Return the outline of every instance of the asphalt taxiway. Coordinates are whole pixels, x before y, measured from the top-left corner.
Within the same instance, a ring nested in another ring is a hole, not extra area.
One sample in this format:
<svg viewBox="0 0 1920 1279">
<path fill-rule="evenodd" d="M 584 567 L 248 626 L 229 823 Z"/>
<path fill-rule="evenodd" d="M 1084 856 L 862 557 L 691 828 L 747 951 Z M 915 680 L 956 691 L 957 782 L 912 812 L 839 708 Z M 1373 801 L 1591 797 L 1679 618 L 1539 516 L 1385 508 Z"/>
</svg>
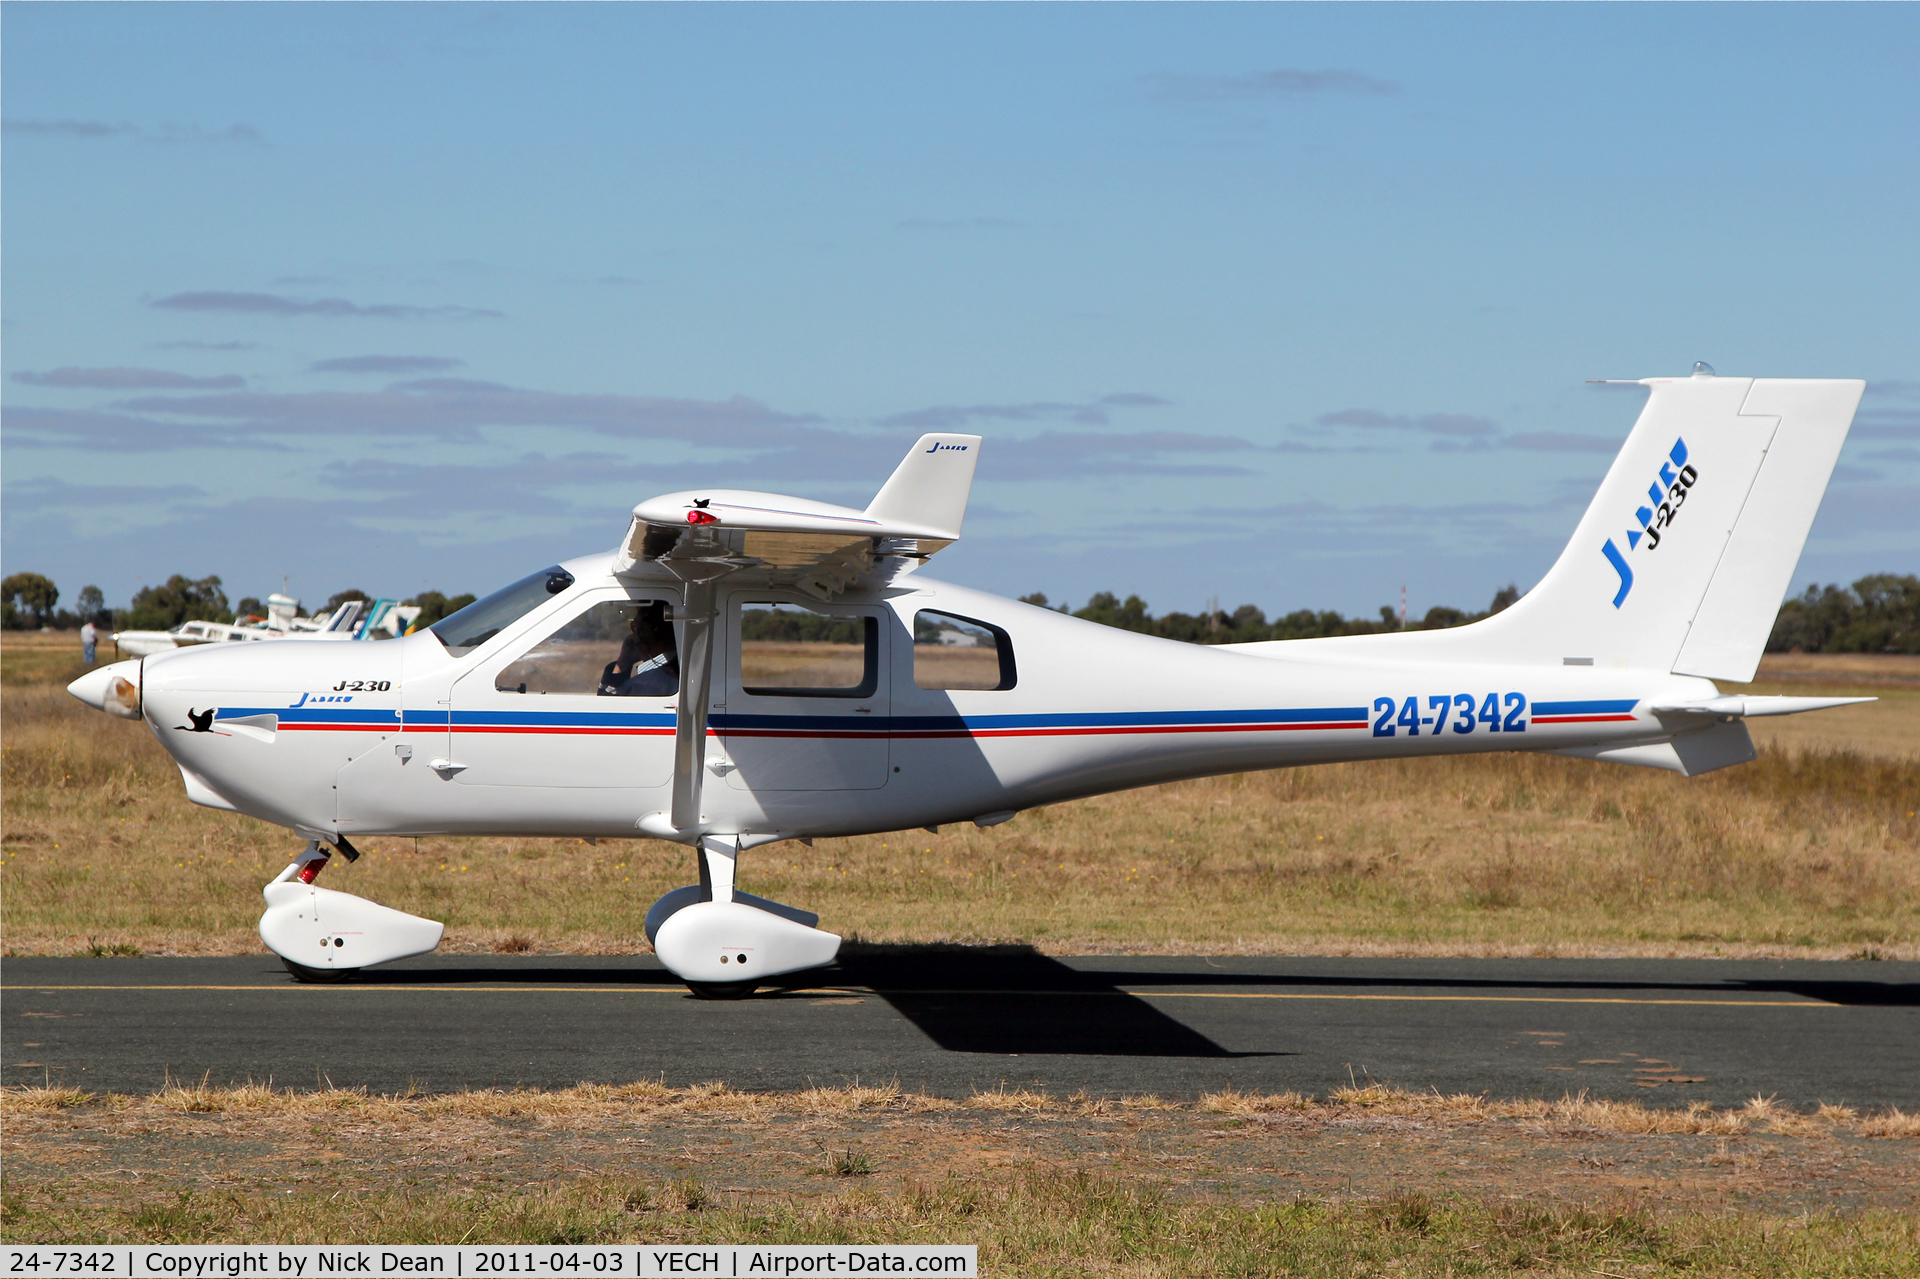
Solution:
<svg viewBox="0 0 1920 1279">
<path fill-rule="evenodd" d="M 675 1086 L 719 1080 L 743 1089 L 788 1089 L 861 1080 L 956 1096 L 1000 1086 L 1183 1097 L 1221 1088 L 1318 1093 L 1370 1078 L 1408 1088 L 1534 1098 L 1576 1092 L 1669 1105 L 1701 1100 L 1729 1106 L 1762 1094 L 1796 1104 L 1920 1107 L 1920 963 L 1657 960 L 1437 960 L 1256 957 L 1047 957 L 1026 950 L 909 950 L 853 954 L 795 986 L 738 1002 L 697 1001 L 649 957 L 430 956 L 367 972 L 346 986 L 299 986 L 272 957 L 95 959 L 11 958 L 0 964 L 0 1050 L 5 1082 L 144 1093 L 171 1081 L 365 1087 L 376 1092 L 662 1080 Z"/>
</svg>

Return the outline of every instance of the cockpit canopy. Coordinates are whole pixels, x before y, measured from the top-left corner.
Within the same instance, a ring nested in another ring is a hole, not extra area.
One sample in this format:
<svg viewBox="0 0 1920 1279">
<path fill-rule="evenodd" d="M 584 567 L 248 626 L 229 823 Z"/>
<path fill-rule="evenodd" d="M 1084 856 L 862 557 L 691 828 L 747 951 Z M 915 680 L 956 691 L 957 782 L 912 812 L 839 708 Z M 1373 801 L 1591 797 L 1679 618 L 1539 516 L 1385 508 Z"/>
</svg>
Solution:
<svg viewBox="0 0 1920 1279">
<path fill-rule="evenodd" d="M 553 565 L 486 596 L 433 624 L 428 628 L 454 656 L 464 656 L 552 597 L 568 590 L 575 584 L 575 577 L 561 566 Z"/>
</svg>

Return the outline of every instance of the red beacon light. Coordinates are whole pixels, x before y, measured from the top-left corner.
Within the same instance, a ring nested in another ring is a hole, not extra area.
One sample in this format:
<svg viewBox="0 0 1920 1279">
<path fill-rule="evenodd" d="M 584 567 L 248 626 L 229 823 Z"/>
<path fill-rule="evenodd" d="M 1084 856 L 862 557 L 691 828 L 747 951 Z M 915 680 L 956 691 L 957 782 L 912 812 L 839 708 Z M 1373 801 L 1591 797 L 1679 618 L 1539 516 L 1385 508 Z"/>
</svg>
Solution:
<svg viewBox="0 0 1920 1279">
<path fill-rule="evenodd" d="M 717 517 L 703 510 L 693 509 L 687 512 L 687 522 L 691 525 L 705 525 L 718 522 Z"/>
</svg>

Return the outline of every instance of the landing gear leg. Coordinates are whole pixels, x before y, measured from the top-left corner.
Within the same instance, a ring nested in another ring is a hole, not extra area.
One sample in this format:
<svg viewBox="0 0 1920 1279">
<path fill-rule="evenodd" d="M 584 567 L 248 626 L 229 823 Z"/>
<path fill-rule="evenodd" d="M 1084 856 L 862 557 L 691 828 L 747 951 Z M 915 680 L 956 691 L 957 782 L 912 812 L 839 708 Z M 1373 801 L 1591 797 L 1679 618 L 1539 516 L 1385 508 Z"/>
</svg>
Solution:
<svg viewBox="0 0 1920 1279">
<path fill-rule="evenodd" d="M 815 914 L 738 891 L 733 884 L 740 843 L 736 837 L 705 836 L 698 847 L 702 884 L 678 889 L 659 900 L 647 913 L 646 932 L 661 962 L 688 985 L 694 996 L 705 999 L 740 999 L 752 994 L 760 983 L 772 977 L 830 963 L 837 954 L 841 937 L 818 929 Z"/>
<path fill-rule="evenodd" d="M 330 853 L 321 847 L 319 841 L 313 840 L 285 871 L 272 882 L 276 884 L 295 880 L 311 886 L 330 860 Z M 283 964 L 296 981 L 307 984 L 339 984 L 350 980 L 357 970 L 349 968 L 317 968 L 299 963 L 282 955 Z"/>
<path fill-rule="evenodd" d="M 330 860 L 330 852 L 314 839 L 262 892 L 268 906 L 259 923 L 260 938 L 283 962 L 297 982 L 329 984 L 347 981 L 365 967 L 431 951 L 437 947 L 445 931 L 442 923 L 415 917 L 350 894 L 316 887 L 314 882 Z M 351 860 L 359 855 L 343 838 L 335 846 Z"/>
<path fill-rule="evenodd" d="M 737 840 L 703 839 L 697 855 L 705 901 L 730 904 L 736 900 L 733 886 L 738 856 Z M 688 988 L 695 997 L 706 1000 L 731 1000 L 747 998 L 759 987 L 756 979 L 728 981 L 687 981 Z M 736 957 L 722 953 L 719 960 L 724 966 Z M 737 958 L 744 963 L 749 957 L 736 951 Z"/>
</svg>

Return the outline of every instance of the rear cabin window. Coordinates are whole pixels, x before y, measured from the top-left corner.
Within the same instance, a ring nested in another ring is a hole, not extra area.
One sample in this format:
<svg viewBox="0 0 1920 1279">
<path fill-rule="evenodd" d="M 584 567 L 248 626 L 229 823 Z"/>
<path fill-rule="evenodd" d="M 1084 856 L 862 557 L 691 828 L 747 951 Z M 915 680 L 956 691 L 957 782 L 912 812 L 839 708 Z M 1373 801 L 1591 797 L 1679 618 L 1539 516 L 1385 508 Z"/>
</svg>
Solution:
<svg viewBox="0 0 1920 1279">
<path fill-rule="evenodd" d="M 873 696 L 878 686 L 879 619 L 863 614 L 822 612 L 786 602 L 743 601 L 738 616 L 741 685 L 745 693 L 761 696 L 865 698 Z"/>
<path fill-rule="evenodd" d="M 1015 686 L 1015 671 L 1011 640 L 1004 630 L 985 622 L 933 610 L 919 610 L 914 617 L 914 681 L 918 688 L 934 690 L 1006 690 Z"/>
<path fill-rule="evenodd" d="M 498 692 L 540 695 L 671 697 L 679 690 L 679 662 L 668 602 L 656 600 L 621 600 L 598 603 L 567 621 L 497 673 L 495 685 Z"/>
</svg>

